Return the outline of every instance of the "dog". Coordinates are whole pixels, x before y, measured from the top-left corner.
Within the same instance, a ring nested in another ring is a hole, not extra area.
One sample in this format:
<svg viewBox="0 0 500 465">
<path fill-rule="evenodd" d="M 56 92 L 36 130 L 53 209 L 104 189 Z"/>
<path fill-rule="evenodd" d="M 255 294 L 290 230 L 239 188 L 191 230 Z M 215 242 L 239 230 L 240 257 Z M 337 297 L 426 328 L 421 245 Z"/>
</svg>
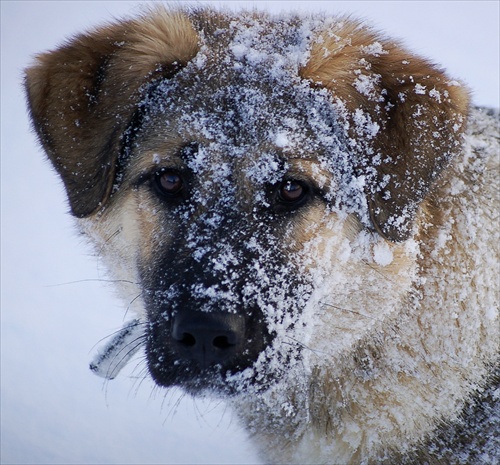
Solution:
<svg viewBox="0 0 500 465">
<path fill-rule="evenodd" d="M 468 89 L 431 63 L 353 18 L 191 9 L 160 8 L 80 34 L 53 51 L 39 55 L 26 71 L 25 84 L 30 115 L 40 142 L 65 185 L 72 215 L 108 268 L 126 302 L 137 314 L 99 355 L 90 367 L 100 375 L 113 379 L 135 351 L 144 349 L 150 375 L 160 387 L 180 386 L 188 394 L 226 398 L 246 426 L 264 460 L 270 463 L 490 463 L 500 458 L 498 269 L 499 263 L 498 113 L 470 105 Z"/>
</svg>

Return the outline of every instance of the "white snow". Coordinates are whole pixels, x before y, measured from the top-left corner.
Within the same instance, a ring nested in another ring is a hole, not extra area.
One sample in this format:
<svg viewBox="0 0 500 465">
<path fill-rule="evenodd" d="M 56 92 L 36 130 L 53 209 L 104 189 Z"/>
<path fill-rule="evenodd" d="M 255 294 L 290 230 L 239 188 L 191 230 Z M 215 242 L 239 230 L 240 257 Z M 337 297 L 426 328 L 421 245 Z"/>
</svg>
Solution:
<svg viewBox="0 0 500 465">
<path fill-rule="evenodd" d="M 393 254 L 391 249 L 388 243 L 384 241 L 380 240 L 373 247 L 373 256 L 374 260 L 378 265 L 382 266 L 386 266 L 393 262 Z"/>
<path fill-rule="evenodd" d="M 378 42 L 375 42 L 367 46 L 362 46 L 361 48 L 364 53 L 368 55 L 372 55 L 377 57 L 384 54 L 388 54 L 388 51 L 384 50 L 382 45 Z"/>
<path fill-rule="evenodd" d="M 100 377 L 107 379 L 114 379 L 120 372 L 131 360 L 143 344 L 144 331 L 144 327 L 139 320 L 132 320 L 115 333 L 108 343 L 103 347 L 99 351 L 90 364 L 90 370 Z"/>
<path fill-rule="evenodd" d="M 419 94 L 424 95 L 426 92 L 426 86 L 420 85 L 422 84 L 417 83 L 415 86 L 414 92 L 417 94 Z"/>
<path fill-rule="evenodd" d="M 281 133 L 277 133 L 275 137 L 274 142 L 276 146 L 282 148 L 287 147 L 290 143 L 288 136 L 286 132 L 279 132 Z"/>
<path fill-rule="evenodd" d="M 381 96 L 377 95 L 377 86 L 381 76 L 377 75 L 369 76 L 361 74 L 361 71 L 354 73 L 359 74 L 353 85 L 356 89 L 359 92 L 370 100 L 377 101 L 381 100 Z"/>
</svg>

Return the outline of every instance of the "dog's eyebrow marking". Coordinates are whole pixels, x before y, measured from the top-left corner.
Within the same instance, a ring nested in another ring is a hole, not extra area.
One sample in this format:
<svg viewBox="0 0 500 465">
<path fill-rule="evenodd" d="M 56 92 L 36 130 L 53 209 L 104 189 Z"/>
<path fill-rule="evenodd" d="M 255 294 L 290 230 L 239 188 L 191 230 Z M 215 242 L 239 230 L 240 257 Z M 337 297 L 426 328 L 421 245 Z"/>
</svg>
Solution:
<svg viewBox="0 0 500 465">
<path fill-rule="evenodd" d="M 156 149 L 146 150 L 142 152 L 140 157 L 133 157 L 129 171 L 132 173 L 140 173 L 137 183 L 145 176 L 147 177 L 153 171 L 163 168 L 183 169 L 185 166 L 185 162 L 181 156 L 179 148 L 165 143 L 165 147 L 160 146 Z"/>
<path fill-rule="evenodd" d="M 335 179 L 332 175 L 332 173 L 325 164 L 320 162 L 316 159 L 310 158 L 293 158 L 286 160 L 289 166 L 287 171 L 292 174 L 296 174 L 300 176 L 306 175 L 307 180 L 313 181 L 321 189 L 330 185 L 335 184 Z"/>
</svg>

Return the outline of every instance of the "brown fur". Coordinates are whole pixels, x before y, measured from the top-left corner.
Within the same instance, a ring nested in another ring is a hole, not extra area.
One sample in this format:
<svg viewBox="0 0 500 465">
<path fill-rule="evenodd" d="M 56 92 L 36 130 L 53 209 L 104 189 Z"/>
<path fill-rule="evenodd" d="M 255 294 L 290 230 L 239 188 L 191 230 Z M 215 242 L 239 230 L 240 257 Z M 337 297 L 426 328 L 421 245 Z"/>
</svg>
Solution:
<svg viewBox="0 0 500 465">
<path fill-rule="evenodd" d="M 195 56 L 198 49 L 198 38 L 190 23 L 180 12 L 167 15 L 157 15 L 99 28 L 88 34 L 81 34 L 54 52 L 38 56 L 35 65 L 26 71 L 26 83 L 32 117 L 41 142 L 60 174 L 67 188 L 72 212 L 76 217 L 83 217 L 93 213 L 105 203 L 111 193 L 122 142 L 122 137 L 136 110 L 136 105 L 141 98 L 140 88 L 144 84 L 160 77 L 166 77 Z"/>
</svg>

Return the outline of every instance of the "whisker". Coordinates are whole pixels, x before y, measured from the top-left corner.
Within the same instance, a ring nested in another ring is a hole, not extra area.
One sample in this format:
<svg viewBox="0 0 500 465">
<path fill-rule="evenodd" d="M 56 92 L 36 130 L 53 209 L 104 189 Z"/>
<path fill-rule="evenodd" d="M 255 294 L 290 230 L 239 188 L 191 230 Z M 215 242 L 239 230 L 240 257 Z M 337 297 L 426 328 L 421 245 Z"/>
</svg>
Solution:
<svg viewBox="0 0 500 465">
<path fill-rule="evenodd" d="M 217 428 L 219 428 L 225 416 L 228 412 L 229 408 L 229 406 L 227 403 L 220 401 L 216 403 L 216 404 L 212 410 L 213 411 L 214 410 L 222 404 L 224 405 L 224 408 L 219 421 L 217 425 Z M 232 417 L 231 413 L 233 412 L 229 412 L 229 413 Z"/>
<path fill-rule="evenodd" d="M 68 285 L 72 285 L 87 282 L 95 282 L 112 283 L 114 284 L 119 283 L 123 283 L 139 285 L 140 284 L 129 280 L 125 280 L 121 279 L 117 280 L 110 279 L 94 278 L 88 278 L 86 279 L 85 279 L 54 284 L 45 285 L 44 287 L 46 288 L 64 286 Z"/>
<path fill-rule="evenodd" d="M 103 250 L 106 245 L 113 239 L 122 232 L 122 228 L 120 227 L 112 234 L 105 239 L 103 244 L 101 245 L 98 253 L 97 254 L 99 257 L 103 255 Z"/>
<path fill-rule="evenodd" d="M 207 420 L 206 419 L 206 413 L 202 413 L 196 398 L 193 398 L 193 404 L 196 418 L 199 423 L 200 423 L 202 420 L 204 424 L 208 426 L 209 424 Z"/>
<path fill-rule="evenodd" d="M 117 236 L 122 232 L 122 227 L 119 227 L 116 231 L 106 238 L 102 244 L 100 245 L 99 249 L 96 254 L 96 270 L 99 275 L 101 273 L 100 268 L 100 263 L 102 262 L 102 258 L 105 254 L 104 249 L 109 242 L 110 242 Z M 126 281 L 121 281 L 119 280 L 115 282 L 128 282 Z M 136 283 L 130 282 L 132 283 L 130 284 L 138 284 Z"/>
<path fill-rule="evenodd" d="M 392 279 L 379 268 L 371 263 L 367 260 L 363 259 L 362 262 L 367 266 L 377 273 L 392 284 L 393 284 L 397 287 L 401 288 L 400 284 Z"/>
<path fill-rule="evenodd" d="M 313 353 L 320 355 L 324 355 L 329 353 L 322 351 L 321 351 L 314 349 L 313 349 L 302 342 L 290 336 L 285 336 L 289 339 L 292 340 L 295 344 L 296 345 L 308 350 Z M 287 344 L 286 342 L 282 342 L 285 344 Z M 292 345 L 293 344 L 289 343 L 288 344 Z"/>
<path fill-rule="evenodd" d="M 132 299 L 129 303 L 124 314 L 123 319 L 124 321 L 127 316 L 129 311 L 136 300 L 140 298 L 143 294 L 143 291 L 142 291 Z M 137 284 L 139 283 L 134 283 Z"/>
<path fill-rule="evenodd" d="M 137 395 L 142 386 L 144 382 L 148 380 L 149 376 L 149 371 L 147 365 L 147 361 L 145 356 L 142 356 L 136 365 L 133 369 L 133 376 L 130 377 L 135 380 L 134 381 L 131 391 L 133 390 L 136 396 Z M 154 383 L 150 395 L 150 399 L 154 399 L 154 395 L 155 391 L 159 389 Z M 139 374 L 134 375 L 139 369 L 140 368 Z"/>
<path fill-rule="evenodd" d="M 144 355 L 140 357 L 132 371 L 130 377 L 136 380 L 140 380 L 141 383 L 146 379 L 149 377 L 149 371 L 147 363 L 147 358 L 145 354 Z"/>
<path fill-rule="evenodd" d="M 341 307 L 336 306 L 332 304 L 324 303 L 320 303 L 320 305 L 322 305 L 330 307 L 341 311 L 355 314 L 365 318 L 374 320 L 375 321 L 382 321 L 378 318 L 370 315 L 367 315 L 357 311 Z"/>
<path fill-rule="evenodd" d="M 134 380 L 131 390 L 133 389 L 137 395 L 142 385 L 142 383 L 146 381 L 149 377 L 149 373 L 146 356 L 145 355 L 141 357 L 140 356 L 138 361 L 132 371 L 130 378 Z M 155 385 L 153 385 L 153 390 L 158 387 Z"/>
<path fill-rule="evenodd" d="M 178 395 L 177 396 L 174 403 L 170 406 L 169 411 L 166 416 L 162 425 L 166 425 L 167 421 L 172 421 L 182 400 L 187 394 L 182 391 L 171 389 L 173 390 L 166 390 L 161 406 L 162 410 L 166 407 L 167 397 L 171 397 L 169 402 L 174 399 L 174 395 Z"/>
<path fill-rule="evenodd" d="M 105 340 L 114 337 L 118 334 L 123 331 L 123 327 L 119 329 L 118 329 L 110 334 L 100 339 L 93 345 L 89 351 L 89 353 L 93 351 L 97 346 Z M 143 321 L 136 320 L 137 323 L 132 326 L 146 325 L 146 322 L 141 322 Z"/>
</svg>

